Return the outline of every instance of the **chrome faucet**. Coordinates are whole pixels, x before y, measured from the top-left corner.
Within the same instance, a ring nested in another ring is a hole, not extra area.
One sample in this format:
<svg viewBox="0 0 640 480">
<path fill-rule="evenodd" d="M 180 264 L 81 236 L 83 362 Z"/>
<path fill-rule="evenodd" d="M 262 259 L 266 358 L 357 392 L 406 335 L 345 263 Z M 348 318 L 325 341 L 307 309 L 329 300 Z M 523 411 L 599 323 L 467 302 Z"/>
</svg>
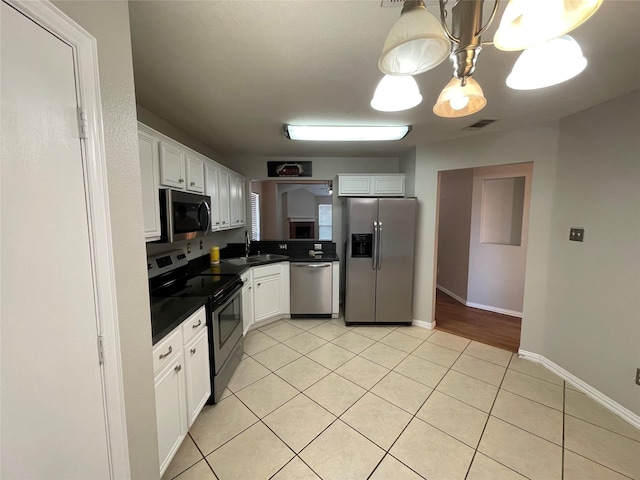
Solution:
<svg viewBox="0 0 640 480">
<path fill-rule="evenodd" d="M 247 230 L 245 230 L 245 257 L 248 257 L 250 252 L 250 246 L 251 244 L 249 236 Z"/>
</svg>

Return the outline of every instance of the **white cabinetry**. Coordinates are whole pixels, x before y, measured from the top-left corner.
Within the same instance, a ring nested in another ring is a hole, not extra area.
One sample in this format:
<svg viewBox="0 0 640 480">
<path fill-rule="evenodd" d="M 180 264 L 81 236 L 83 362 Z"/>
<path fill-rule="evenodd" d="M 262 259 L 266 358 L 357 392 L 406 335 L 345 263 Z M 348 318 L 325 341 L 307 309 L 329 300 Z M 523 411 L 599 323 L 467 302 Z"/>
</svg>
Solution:
<svg viewBox="0 0 640 480">
<path fill-rule="evenodd" d="M 161 474 L 163 474 L 185 437 L 189 428 L 200 412 L 211 393 L 209 351 L 206 323 L 206 310 L 203 306 L 153 348 L 153 359 L 155 382 L 156 415 L 158 435 L 158 448 Z"/>
<path fill-rule="evenodd" d="M 241 227 L 246 224 L 245 189 L 245 179 L 240 175 L 159 133 L 139 122 L 139 137 L 145 234 L 147 241 L 159 240 L 161 236 L 160 211 L 158 188 L 168 188 L 190 191 L 196 193 L 203 193 L 211 197 L 212 204 L 211 232 Z"/>
<path fill-rule="evenodd" d="M 140 130 L 138 135 L 139 145 L 139 153 L 141 173 L 142 195 L 144 228 L 146 241 L 160 240 L 161 232 L 158 189 L 159 179 L 159 141 L 151 135 Z"/>
<path fill-rule="evenodd" d="M 162 185 L 181 189 L 185 189 L 185 152 L 176 144 L 164 140 L 160 142 L 160 182 Z"/>
<path fill-rule="evenodd" d="M 245 221 L 244 178 L 236 174 L 231 173 L 229 176 L 229 187 L 230 217 L 231 227 L 239 227 L 245 225 Z"/>
<path fill-rule="evenodd" d="M 218 198 L 220 217 L 220 229 L 227 229 L 231 227 L 230 212 L 230 193 L 229 172 L 222 169 L 218 171 Z"/>
<path fill-rule="evenodd" d="M 266 265 L 253 268 L 253 289 L 254 311 L 254 323 L 256 323 L 276 317 L 288 315 L 290 313 L 289 296 L 289 262 L 281 262 L 279 263 Z"/>
<path fill-rule="evenodd" d="M 242 300 L 243 329 L 243 333 L 246 334 L 254 322 L 254 314 L 253 281 L 252 269 L 250 269 L 242 274 L 241 278 L 244 283 L 241 294 Z"/>
<path fill-rule="evenodd" d="M 211 163 L 207 162 L 204 166 L 205 172 L 205 194 L 211 197 L 212 201 L 211 210 L 211 232 L 216 231 L 221 229 L 221 224 L 219 198 L 219 169 Z"/>
<path fill-rule="evenodd" d="M 405 174 L 338 174 L 339 186 L 339 196 L 373 196 L 377 197 L 388 196 L 392 196 L 397 197 L 404 196 L 405 190 Z"/>
<path fill-rule="evenodd" d="M 204 193 L 204 160 L 198 156 L 188 154 L 186 155 L 187 163 L 187 190 L 199 193 Z"/>
</svg>

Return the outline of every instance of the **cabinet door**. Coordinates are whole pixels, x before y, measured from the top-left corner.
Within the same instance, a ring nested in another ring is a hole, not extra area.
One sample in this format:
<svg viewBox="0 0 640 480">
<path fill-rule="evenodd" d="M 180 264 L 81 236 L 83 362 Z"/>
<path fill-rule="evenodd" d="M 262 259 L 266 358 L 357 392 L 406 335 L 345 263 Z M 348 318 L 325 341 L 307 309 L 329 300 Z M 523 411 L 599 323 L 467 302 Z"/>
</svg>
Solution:
<svg viewBox="0 0 640 480">
<path fill-rule="evenodd" d="M 230 196 L 230 218 L 232 227 L 237 227 L 245 225 L 244 187 L 244 178 L 233 174 L 229 174 Z"/>
<path fill-rule="evenodd" d="M 227 229 L 231 228 L 230 213 L 230 192 L 229 173 L 224 170 L 219 170 L 218 173 L 219 200 L 220 222 L 220 229 Z"/>
<path fill-rule="evenodd" d="M 160 164 L 161 184 L 167 186 L 183 189 L 185 188 L 185 154 L 180 148 L 169 143 L 162 141 L 160 144 Z"/>
<path fill-rule="evenodd" d="M 282 314 L 282 288 L 283 288 L 281 275 L 274 275 L 276 276 L 267 277 L 254 280 L 254 318 L 256 323 L 257 322 Z"/>
<path fill-rule="evenodd" d="M 221 227 L 219 194 L 219 170 L 213 164 L 205 163 L 205 194 L 211 197 L 211 231 L 218 231 Z"/>
<path fill-rule="evenodd" d="M 210 364 L 209 357 L 209 346 L 207 332 L 205 328 L 191 342 L 186 345 L 184 349 L 186 372 L 186 391 L 188 428 L 192 425 L 211 394 Z"/>
<path fill-rule="evenodd" d="M 204 161 L 197 157 L 190 155 L 186 155 L 187 163 L 187 190 L 200 193 L 204 193 Z"/>
<path fill-rule="evenodd" d="M 242 297 L 243 330 L 243 332 L 246 336 L 247 331 L 250 329 L 254 322 L 254 309 L 253 288 L 251 284 L 247 283 L 243 288 L 241 293 Z"/>
<path fill-rule="evenodd" d="M 339 176 L 339 196 L 350 196 L 370 195 L 372 192 L 371 176 Z"/>
<path fill-rule="evenodd" d="M 185 383 L 182 354 L 180 353 L 170 365 L 155 377 L 155 394 L 159 460 L 160 458 L 160 473 L 163 474 L 180 445 L 187 432 L 186 417 L 186 406 Z"/>
<path fill-rule="evenodd" d="M 388 176 L 375 176 L 373 179 L 373 194 L 377 196 L 404 196 L 404 183 L 405 179 L 404 175 L 390 175 Z"/>
<path fill-rule="evenodd" d="M 159 186 L 159 141 L 153 137 L 143 132 L 138 132 L 139 146 L 139 153 L 141 173 L 142 196 L 145 239 L 148 241 L 159 240 L 161 235 L 158 186 Z"/>
</svg>

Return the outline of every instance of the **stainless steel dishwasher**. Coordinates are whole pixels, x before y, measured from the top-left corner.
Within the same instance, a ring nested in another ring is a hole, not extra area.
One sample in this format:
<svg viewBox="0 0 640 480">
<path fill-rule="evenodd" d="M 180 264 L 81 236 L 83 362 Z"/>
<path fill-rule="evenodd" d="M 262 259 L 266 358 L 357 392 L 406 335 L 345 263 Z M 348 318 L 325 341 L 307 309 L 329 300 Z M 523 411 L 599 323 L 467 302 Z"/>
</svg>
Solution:
<svg viewBox="0 0 640 480">
<path fill-rule="evenodd" d="M 294 316 L 331 316 L 332 308 L 332 262 L 290 262 L 290 295 L 291 315 Z"/>
</svg>

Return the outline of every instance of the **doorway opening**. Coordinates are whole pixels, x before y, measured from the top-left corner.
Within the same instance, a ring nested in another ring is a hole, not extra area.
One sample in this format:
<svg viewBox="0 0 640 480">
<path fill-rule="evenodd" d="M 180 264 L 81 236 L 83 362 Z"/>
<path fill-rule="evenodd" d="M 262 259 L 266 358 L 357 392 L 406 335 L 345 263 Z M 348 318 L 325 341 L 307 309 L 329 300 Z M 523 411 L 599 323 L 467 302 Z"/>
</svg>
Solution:
<svg viewBox="0 0 640 480">
<path fill-rule="evenodd" d="M 511 351 L 517 351 L 520 343 L 522 308 L 523 303 L 531 185 L 533 163 L 523 163 L 445 171 L 438 172 L 438 218 L 436 265 L 435 324 L 438 329 Z"/>
</svg>

